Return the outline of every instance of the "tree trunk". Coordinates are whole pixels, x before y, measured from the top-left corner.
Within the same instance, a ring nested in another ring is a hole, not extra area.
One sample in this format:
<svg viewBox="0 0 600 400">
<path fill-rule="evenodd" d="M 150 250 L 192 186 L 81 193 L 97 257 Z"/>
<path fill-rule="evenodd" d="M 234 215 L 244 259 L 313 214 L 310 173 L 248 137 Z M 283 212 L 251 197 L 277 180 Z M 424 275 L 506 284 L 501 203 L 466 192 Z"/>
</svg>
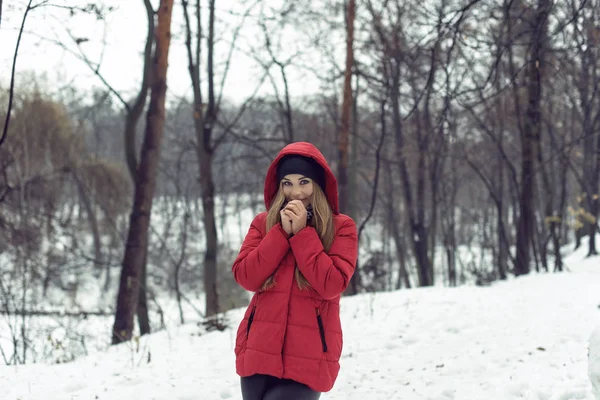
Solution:
<svg viewBox="0 0 600 400">
<path fill-rule="evenodd" d="M 563 263 L 561 251 L 561 243 L 562 230 L 564 229 L 565 225 L 564 217 L 566 213 L 566 205 L 568 196 L 567 189 L 568 166 L 569 164 L 568 155 L 563 151 L 560 158 L 561 159 L 560 168 L 561 166 L 560 176 L 561 188 L 560 197 L 559 214 L 560 220 L 556 222 L 552 225 L 552 235 L 554 255 L 555 261 L 554 272 L 563 272 Z"/>
<path fill-rule="evenodd" d="M 147 97 L 150 86 L 150 80 L 152 72 L 152 49 L 154 42 L 154 11 L 149 0 L 144 0 L 148 24 L 148 28 L 144 53 L 144 60 L 142 81 L 140 90 L 132 106 L 127 108 L 125 120 L 125 125 L 124 138 L 126 162 L 131 179 L 135 186 L 138 166 L 136 151 L 136 135 L 137 125 L 145 107 Z M 150 327 L 146 293 L 147 285 L 147 254 L 143 254 L 144 261 L 141 272 L 140 293 L 138 299 L 137 312 L 138 322 L 141 335 L 150 333 Z M 147 253 L 147 247 L 143 252 Z"/>
<path fill-rule="evenodd" d="M 357 220 L 359 216 L 358 198 L 358 170 L 357 166 L 358 162 L 358 145 L 359 141 L 358 130 L 359 121 L 358 114 L 359 77 L 360 75 L 356 74 L 355 92 L 352 109 L 352 130 L 350 138 L 351 142 L 350 163 L 348 170 L 349 174 L 349 188 L 347 210 L 348 215 L 355 220 Z"/>
<path fill-rule="evenodd" d="M 387 216 L 391 229 L 391 233 L 394 243 L 399 264 L 399 272 L 396 284 L 395 289 L 401 289 L 402 285 L 407 289 L 411 288 L 410 278 L 406 266 L 406 262 L 405 241 L 400 230 L 401 222 L 398 218 L 398 214 L 394 202 L 395 197 L 394 194 L 395 190 L 393 176 L 389 163 L 386 163 L 385 168 L 386 168 L 387 176 L 384 182 L 386 190 L 386 202 Z"/>
<path fill-rule="evenodd" d="M 209 1 L 209 26 L 207 40 L 207 52 L 208 103 L 204 104 L 202 95 L 200 74 L 202 27 L 200 1 L 196 2 L 196 25 L 197 33 L 195 54 L 192 53 L 191 28 L 188 10 L 188 0 L 182 2 L 186 27 L 186 46 L 188 57 L 188 66 L 194 94 L 194 122 L 196 137 L 196 151 L 199 167 L 200 176 L 199 180 L 202 191 L 203 219 L 205 231 L 206 247 L 204 259 L 204 287 L 206 304 L 205 312 L 206 317 L 215 316 L 219 311 L 219 306 L 217 284 L 217 264 L 218 242 L 215 213 L 215 188 L 213 178 L 213 167 L 214 149 L 212 143 L 212 133 L 217 120 L 218 112 L 214 90 L 214 34 L 215 12 L 215 0 Z"/>
<path fill-rule="evenodd" d="M 147 258 L 148 250 L 147 252 L 147 245 L 144 250 L 142 270 L 141 271 L 139 290 L 139 294 L 137 306 L 137 310 L 138 326 L 140 331 L 140 335 L 148 334 L 151 332 L 149 316 L 148 310 L 147 291 Z"/>
<path fill-rule="evenodd" d="M 553 159 L 544 160 L 543 153 L 543 149 L 541 144 L 542 140 L 541 137 L 537 144 L 537 153 L 538 167 L 541 174 L 541 180 L 545 194 L 538 196 L 540 203 L 544 210 L 544 217 L 539 225 L 538 240 L 538 247 L 542 266 L 546 272 L 549 270 L 548 265 L 548 246 L 550 239 L 550 234 L 549 229 L 554 214 L 555 186 L 551 184 L 548 172 L 548 168 L 552 168 L 553 163 Z"/>
<path fill-rule="evenodd" d="M 206 299 L 206 316 L 209 317 L 219 313 L 219 306 L 217 284 L 217 255 L 218 245 L 215 215 L 214 199 L 215 195 L 212 177 L 212 153 L 204 152 L 202 160 L 200 162 L 201 174 L 202 198 L 206 236 L 206 250 L 204 260 L 204 287 Z M 205 136 L 207 130 L 205 127 Z"/>
<path fill-rule="evenodd" d="M 160 155 L 160 148 L 164 130 L 165 114 L 165 101 L 167 82 L 168 59 L 171 36 L 171 20 L 173 0 L 161 0 L 158 12 L 158 20 L 155 36 L 156 43 L 153 64 L 153 77 L 151 87 L 150 103 L 147 115 L 144 139 L 134 192 L 134 203 L 130 218 L 130 223 L 120 280 L 112 338 L 112 343 L 117 344 L 131 339 L 134 326 L 134 316 L 137 309 L 140 286 L 148 241 L 148 230 Z"/>
<path fill-rule="evenodd" d="M 341 213 L 347 213 L 349 200 L 348 181 L 349 137 L 351 113 L 352 109 L 352 88 L 351 84 L 353 64 L 353 49 L 354 31 L 355 9 L 355 0 L 349 0 L 347 5 L 346 16 L 346 62 L 344 75 L 343 98 L 338 145 L 338 153 L 339 157 L 338 168 L 339 204 Z"/>
<path fill-rule="evenodd" d="M 498 242 L 498 251 L 497 266 L 499 279 L 506 280 L 507 276 L 506 272 L 507 270 L 508 254 L 509 248 L 505 234 L 504 225 L 504 219 L 507 214 L 507 209 L 504 192 L 505 184 L 504 169 L 505 171 L 504 161 L 502 156 L 499 152 L 498 156 L 497 179 L 497 196 L 499 204 L 497 204 L 497 219 L 496 226 Z M 502 123 L 500 133 L 499 146 L 503 146 L 504 128 Z M 503 120 L 504 113 L 500 119 Z"/>
<path fill-rule="evenodd" d="M 498 144 L 499 150 L 497 153 L 497 176 L 496 180 L 497 190 L 497 218 L 496 223 L 497 247 L 497 258 L 496 262 L 497 266 L 498 278 L 502 280 L 507 280 L 507 274 L 509 253 L 509 247 L 504 228 L 504 221 L 508 214 L 507 203 L 505 193 L 505 160 L 503 155 L 505 154 L 504 146 L 505 130 L 505 122 L 507 116 L 504 97 L 500 97 L 496 105 L 498 113 L 498 129 L 499 133 Z M 502 89 L 502 79 L 496 79 L 495 86 L 499 93 Z M 504 38 L 501 38 L 498 44 L 498 52 L 502 51 L 503 42 Z"/>
<path fill-rule="evenodd" d="M 551 4 L 550 0 L 539 0 L 536 15 L 531 49 L 527 67 L 527 81 L 528 103 L 526 112 L 524 128 L 521 134 L 521 181 L 520 202 L 519 207 L 520 211 L 517 232 L 515 275 L 529 274 L 530 269 L 529 265 L 531 245 L 533 239 L 535 218 L 534 200 L 535 166 L 537 143 L 540 139 L 542 86 L 542 69 L 545 65 L 544 58 L 544 50 L 546 39 L 547 20 Z"/>
<path fill-rule="evenodd" d="M 354 31 L 355 9 L 355 0 L 349 0 L 347 5 L 346 14 L 346 62 L 344 75 L 343 92 L 340 127 L 338 142 L 338 170 L 339 206 L 341 212 L 349 214 L 349 191 L 348 172 L 349 150 L 349 138 L 351 123 L 351 116 L 353 103 L 352 82 L 352 74 L 354 59 L 353 49 Z M 350 295 L 357 294 L 359 290 L 358 285 L 360 277 L 359 263 L 357 262 L 355 271 L 347 288 L 345 294 Z"/>
<path fill-rule="evenodd" d="M 401 190 L 404 195 L 406 210 L 409 219 L 412 248 L 417 262 L 419 286 L 429 286 L 431 284 L 428 278 L 430 269 L 429 256 L 427 249 L 428 243 L 428 238 L 423 221 L 418 217 L 423 213 L 423 209 L 415 213 L 415 207 L 407 162 L 403 128 L 403 122 L 400 113 L 399 72 L 397 69 L 393 73 L 390 91 L 390 96 L 393 115 L 393 122 L 396 141 L 396 157 L 399 164 L 401 180 L 403 186 Z M 418 188 L 424 188 L 424 171 L 419 176 Z M 417 194 L 418 198 L 424 200 L 424 192 L 419 189 Z M 418 209 L 425 205 L 417 205 Z"/>
<path fill-rule="evenodd" d="M 180 236 L 181 248 L 180 256 L 175 265 L 174 278 L 174 283 L 180 319 L 180 323 L 183 324 L 185 323 L 185 319 L 181 301 L 182 301 L 182 294 L 180 284 L 180 276 L 181 268 L 185 259 L 186 255 L 188 232 L 188 226 L 190 214 L 186 209 L 184 216 L 184 221 Z"/>
<path fill-rule="evenodd" d="M 597 133 L 596 127 L 594 130 L 595 134 L 594 140 L 596 141 L 595 152 L 595 164 L 592 172 L 591 173 L 592 177 L 591 182 L 591 198 L 589 198 L 590 206 L 590 213 L 593 217 L 593 222 L 590 223 L 589 238 L 589 244 L 588 257 L 598 255 L 598 252 L 596 248 L 596 235 L 598 228 L 598 218 L 600 215 L 600 139 Z"/>
</svg>

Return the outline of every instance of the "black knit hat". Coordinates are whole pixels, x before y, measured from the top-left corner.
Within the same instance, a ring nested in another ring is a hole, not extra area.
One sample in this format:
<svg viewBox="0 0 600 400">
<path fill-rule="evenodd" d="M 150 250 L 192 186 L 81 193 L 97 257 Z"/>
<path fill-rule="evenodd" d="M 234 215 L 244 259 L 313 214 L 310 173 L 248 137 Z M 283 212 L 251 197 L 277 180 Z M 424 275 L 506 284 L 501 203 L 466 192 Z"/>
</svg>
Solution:
<svg viewBox="0 0 600 400">
<path fill-rule="evenodd" d="M 323 168 L 314 160 L 311 158 L 298 155 L 286 155 L 278 162 L 277 171 L 277 178 L 280 182 L 287 174 L 299 174 L 311 179 L 317 183 L 324 191 L 325 187 L 325 176 Z"/>
</svg>

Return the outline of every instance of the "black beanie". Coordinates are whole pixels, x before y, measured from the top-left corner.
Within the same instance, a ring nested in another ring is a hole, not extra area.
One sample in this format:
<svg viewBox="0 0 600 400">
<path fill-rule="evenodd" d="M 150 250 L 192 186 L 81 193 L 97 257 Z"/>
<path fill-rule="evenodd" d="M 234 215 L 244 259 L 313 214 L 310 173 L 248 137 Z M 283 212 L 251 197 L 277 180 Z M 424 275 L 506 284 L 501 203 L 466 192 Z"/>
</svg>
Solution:
<svg viewBox="0 0 600 400">
<path fill-rule="evenodd" d="M 299 155 L 287 155 L 280 160 L 277 167 L 277 178 L 279 183 L 287 174 L 299 174 L 311 179 L 317 183 L 322 188 L 320 189 L 325 190 L 325 176 L 323 168 L 315 161 L 311 158 L 306 157 Z"/>
</svg>

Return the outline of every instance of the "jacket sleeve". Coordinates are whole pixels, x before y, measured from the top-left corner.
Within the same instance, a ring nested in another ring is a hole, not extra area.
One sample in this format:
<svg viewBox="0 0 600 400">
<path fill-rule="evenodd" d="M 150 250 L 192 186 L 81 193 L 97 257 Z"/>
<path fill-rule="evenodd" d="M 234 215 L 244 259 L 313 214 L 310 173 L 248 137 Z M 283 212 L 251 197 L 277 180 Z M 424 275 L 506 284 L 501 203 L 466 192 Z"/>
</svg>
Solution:
<svg viewBox="0 0 600 400">
<path fill-rule="evenodd" d="M 232 267 L 233 276 L 237 283 L 245 289 L 254 292 L 258 291 L 263 284 L 275 271 L 290 248 L 287 234 L 279 223 L 271 229 L 263 238 L 259 224 L 264 224 L 265 219 L 258 215 L 253 221 L 243 242 L 239 253 Z"/>
<path fill-rule="evenodd" d="M 298 267 L 306 279 L 322 298 L 327 300 L 335 298 L 346 289 L 354 272 L 358 254 L 358 240 L 355 222 L 349 216 L 337 232 L 329 252 L 326 253 L 316 230 L 312 227 L 306 227 L 300 231 L 289 240 Z"/>
</svg>

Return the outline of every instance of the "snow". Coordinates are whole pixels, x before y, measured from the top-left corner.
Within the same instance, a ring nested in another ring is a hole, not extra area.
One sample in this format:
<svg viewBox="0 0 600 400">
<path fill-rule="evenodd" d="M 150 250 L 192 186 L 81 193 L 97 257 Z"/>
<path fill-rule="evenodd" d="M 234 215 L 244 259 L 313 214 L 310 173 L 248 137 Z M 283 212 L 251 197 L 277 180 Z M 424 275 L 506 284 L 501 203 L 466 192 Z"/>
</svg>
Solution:
<svg viewBox="0 0 600 400">
<path fill-rule="evenodd" d="M 565 262 L 569 272 L 558 274 L 533 274 L 484 287 L 466 286 L 455 288 L 434 287 L 363 295 L 342 299 L 342 321 L 345 333 L 340 375 L 333 390 L 320 398 L 335 400 L 363 399 L 500 400 L 594 400 L 593 383 L 598 397 L 600 385 L 600 257 L 585 258 L 585 248 L 568 255 Z M 235 372 L 233 350 L 237 325 L 244 310 L 238 309 L 226 314 L 231 326 L 223 332 L 204 332 L 195 322 L 180 326 L 172 324 L 165 330 L 119 346 L 115 346 L 69 363 L 55 365 L 39 364 L 0 367 L 1 398 L 6 400 L 135 399 L 175 400 L 200 399 L 240 399 L 239 380 Z M 98 329 L 105 330 L 107 325 L 98 323 Z M 108 331 L 97 333 L 108 337 Z"/>
<path fill-rule="evenodd" d="M 592 384 L 593 390 L 597 400 L 600 400 L 600 325 L 593 332 L 590 338 L 589 351 L 589 359 L 588 372 L 590 380 Z"/>
</svg>

